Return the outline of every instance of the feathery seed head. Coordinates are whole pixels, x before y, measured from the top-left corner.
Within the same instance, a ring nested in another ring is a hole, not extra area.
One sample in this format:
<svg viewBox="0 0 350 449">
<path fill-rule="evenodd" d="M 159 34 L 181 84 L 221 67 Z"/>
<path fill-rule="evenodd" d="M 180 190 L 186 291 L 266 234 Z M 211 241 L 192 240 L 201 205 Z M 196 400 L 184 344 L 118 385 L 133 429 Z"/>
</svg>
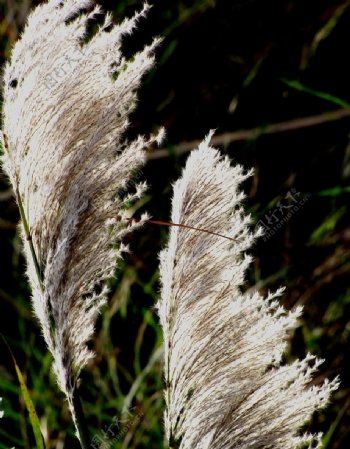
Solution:
<svg viewBox="0 0 350 449">
<path fill-rule="evenodd" d="M 132 32 L 139 18 L 145 15 L 149 7 L 146 3 L 141 12 L 114 27 L 109 14 L 92 38 L 86 39 L 87 22 L 102 11 L 89 0 L 52 0 L 37 7 L 31 14 L 19 41 L 14 45 L 11 60 L 5 68 L 3 89 L 4 93 L 3 129 L 8 141 L 7 149 L 2 158 L 3 167 L 11 181 L 19 204 L 22 208 L 22 230 L 34 310 L 39 319 L 46 342 L 54 358 L 54 367 L 60 387 L 71 398 L 80 371 L 92 356 L 86 345 L 93 334 L 95 319 L 106 298 L 107 288 L 102 286 L 104 281 L 114 273 L 116 259 L 121 258 L 121 240 L 125 233 L 136 227 L 132 222 L 126 225 L 113 219 L 125 208 L 126 200 L 117 193 L 130 186 L 132 175 L 144 163 L 144 149 L 159 137 L 146 138 L 141 136 L 131 142 L 126 142 L 124 137 L 129 115 L 136 105 L 136 91 L 143 75 L 154 63 L 153 53 L 157 40 L 129 60 L 123 57 L 121 46 L 123 36 Z M 141 183 L 129 192 L 128 203 L 141 196 L 146 186 Z"/>
<path fill-rule="evenodd" d="M 299 434 L 299 429 L 313 412 L 326 404 L 332 391 L 338 387 L 337 379 L 319 386 L 307 387 L 321 362 L 310 355 L 289 365 L 282 364 L 282 357 L 290 332 L 296 327 L 301 308 L 288 312 L 275 299 L 283 292 L 280 290 L 264 299 L 259 293 L 242 293 L 245 272 L 252 259 L 244 254 L 261 231 L 254 234 L 249 230 L 250 217 L 244 214 L 241 203 L 244 197 L 239 186 L 252 172 L 245 173 L 240 165 L 231 166 L 228 158 L 209 146 L 210 136 L 190 154 L 180 179 L 175 183 L 172 205 L 172 221 L 201 228 L 234 238 L 235 242 L 212 235 L 176 227 L 171 229 L 169 243 L 160 256 L 160 270 L 162 286 L 158 310 L 164 334 L 166 398 L 165 426 L 168 441 L 171 449 L 244 449 L 294 449 L 303 444 L 309 447 L 313 444 L 319 445 L 320 435 Z"/>
</svg>

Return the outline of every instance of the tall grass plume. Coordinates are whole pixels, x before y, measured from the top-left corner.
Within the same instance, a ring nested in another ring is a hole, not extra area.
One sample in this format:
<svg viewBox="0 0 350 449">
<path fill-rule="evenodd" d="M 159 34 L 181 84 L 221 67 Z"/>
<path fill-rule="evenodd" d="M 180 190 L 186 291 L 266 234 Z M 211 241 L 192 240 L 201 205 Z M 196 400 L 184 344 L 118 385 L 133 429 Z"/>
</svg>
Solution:
<svg viewBox="0 0 350 449">
<path fill-rule="evenodd" d="M 222 157 L 220 152 L 210 147 L 210 135 L 189 157 L 181 177 L 174 185 L 171 221 L 208 230 L 230 238 L 194 231 L 179 227 L 172 227 L 168 244 L 159 257 L 162 286 L 158 309 L 164 335 L 166 401 L 165 422 L 166 436 L 171 449 L 239 449 L 294 449 L 300 447 L 320 447 L 321 434 L 301 433 L 300 429 L 315 411 L 326 405 L 332 392 L 337 388 L 338 380 L 310 386 L 321 361 L 311 355 L 290 364 L 283 363 L 282 359 L 290 334 L 296 326 L 302 311 L 299 306 L 292 311 L 285 310 L 276 298 L 281 295 L 282 289 L 264 298 L 257 292 L 243 292 L 245 273 L 252 259 L 246 252 L 261 232 L 252 233 L 249 224 L 251 219 L 244 211 L 242 204 L 244 197 L 239 185 L 253 172 L 245 172 L 240 165 L 231 165 L 229 157 Z"/>
<path fill-rule="evenodd" d="M 148 5 L 132 18 L 124 20 L 120 25 L 113 25 L 111 16 L 106 14 L 103 23 L 92 37 L 87 34 L 88 25 L 97 17 L 101 17 L 101 10 L 89 0 L 52 0 L 37 7 L 29 16 L 24 31 L 12 51 L 11 59 L 5 67 L 3 79 L 4 104 L 2 121 L 4 154 L 2 158 L 2 165 L 11 182 L 21 214 L 21 232 L 27 264 L 27 273 L 32 292 L 32 303 L 47 345 L 53 356 L 53 366 L 59 386 L 66 395 L 82 439 L 76 415 L 75 393 L 80 372 L 94 354 L 86 345 L 93 335 L 96 318 L 106 300 L 108 290 L 104 281 L 114 274 L 116 262 L 127 249 L 121 242 L 125 234 L 135 228 L 138 224 L 117 220 L 127 206 L 142 195 L 145 188 L 143 183 L 131 185 L 133 174 L 144 163 L 144 149 L 156 139 L 139 136 L 136 140 L 126 141 L 124 135 L 129 123 L 128 118 L 136 104 L 136 91 L 143 76 L 154 64 L 153 52 L 158 40 L 128 60 L 124 57 L 121 46 L 123 37 L 133 31 L 139 19 L 147 13 Z"/>
</svg>

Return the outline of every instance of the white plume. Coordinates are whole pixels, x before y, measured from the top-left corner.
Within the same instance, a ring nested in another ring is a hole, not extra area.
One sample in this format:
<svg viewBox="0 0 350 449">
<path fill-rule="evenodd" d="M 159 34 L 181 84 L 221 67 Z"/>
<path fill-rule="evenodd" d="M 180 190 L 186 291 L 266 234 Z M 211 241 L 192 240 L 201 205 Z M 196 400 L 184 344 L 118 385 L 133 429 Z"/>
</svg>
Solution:
<svg viewBox="0 0 350 449">
<path fill-rule="evenodd" d="M 144 148 L 157 139 L 140 137 L 128 143 L 123 137 L 128 124 L 128 117 L 136 103 L 136 90 L 143 75 L 153 64 L 153 51 L 157 41 L 129 60 L 123 57 L 121 48 L 122 38 L 134 29 L 138 19 L 146 13 L 148 4 L 141 12 L 117 26 L 112 26 L 111 17 L 107 14 L 103 24 L 89 41 L 86 36 L 87 24 L 97 15 L 101 14 L 99 7 L 92 8 L 91 0 L 52 0 L 34 9 L 20 39 L 14 46 L 11 59 L 5 68 L 3 87 L 4 94 L 3 123 L 5 153 L 2 159 L 3 167 L 10 179 L 22 212 L 22 229 L 34 310 L 39 319 L 44 337 L 54 359 L 54 368 L 59 385 L 68 397 L 70 404 L 80 371 L 92 355 L 86 344 L 93 334 L 95 319 L 106 297 L 107 289 L 102 282 L 114 274 L 116 260 L 124 249 L 120 241 L 136 224 L 123 225 L 119 219 L 127 205 L 142 194 L 145 184 L 130 186 L 132 177 L 144 161 Z M 25 230 L 24 216 L 29 226 Z"/>
<path fill-rule="evenodd" d="M 243 194 L 238 186 L 252 173 L 245 173 L 240 165 L 231 166 L 228 157 L 222 157 L 219 152 L 209 146 L 210 135 L 189 157 L 181 178 L 175 183 L 172 207 L 172 222 L 203 229 L 229 237 L 234 241 L 215 235 L 173 226 L 167 247 L 160 255 L 160 268 L 162 287 L 158 310 L 164 333 L 166 399 L 165 428 L 170 448 L 175 449 L 282 449 L 294 449 L 301 445 L 319 447 L 320 435 L 300 434 L 299 429 L 311 416 L 313 412 L 326 404 L 332 391 L 337 388 L 337 380 L 318 386 L 308 386 L 321 361 L 310 355 L 289 365 L 281 363 L 290 332 L 296 327 L 301 308 L 288 313 L 275 298 L 280 295 L 281 290 L 265 299 L 257 293 L 242 293 L 245 272 L 252 259 L 245 254 L 260 231 L 253 235 L 248 228 L 250 219 L 242 209 Z"/>
</svg>

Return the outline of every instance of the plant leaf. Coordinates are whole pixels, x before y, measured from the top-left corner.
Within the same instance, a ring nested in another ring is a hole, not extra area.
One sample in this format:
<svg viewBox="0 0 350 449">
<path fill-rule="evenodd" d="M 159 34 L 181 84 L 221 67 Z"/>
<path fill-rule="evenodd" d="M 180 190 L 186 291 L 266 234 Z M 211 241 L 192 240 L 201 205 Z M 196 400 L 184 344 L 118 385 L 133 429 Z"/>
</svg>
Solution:
<svg viewBox="0 0 350 449">
<path fill-rule="evenodd" d="M 35 408 L 25 381 L 21 371 L 11 350 L 9 346 L 4 337 L 3 338 L 5 343 L 9 351 L 14 364 L 22 395 L 26 408 L 28 412 L 31 425 L 34 435 L 36 443 L 37 449 L 45 449 L 44 441 L 42 435 L 39 419 L 37 414 Z"/>
</svg>

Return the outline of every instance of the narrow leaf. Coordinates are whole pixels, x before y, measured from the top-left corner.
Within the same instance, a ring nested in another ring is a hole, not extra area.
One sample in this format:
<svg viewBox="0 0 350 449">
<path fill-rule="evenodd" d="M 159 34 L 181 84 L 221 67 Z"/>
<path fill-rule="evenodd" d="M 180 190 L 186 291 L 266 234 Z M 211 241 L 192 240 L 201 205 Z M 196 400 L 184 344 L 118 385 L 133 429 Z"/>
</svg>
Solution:
<svg viewBox="0 0 350 449">
<path fill-rule="evenodd" d="M 26 408 L 28 412 L 31 425 L 34 435 L 36 443 L 37 449 L 45 449 L 45 447 L 41 431 L 39 419 L 37 414 L 32 400 L 25 381 L 20 369 L 12 352 L 8 344 L 4 338 L 6 346 L 7 346 L 12 358 L 18 379 L 20 386 L 23 399 L 25 403 Z"/>
</svg>

